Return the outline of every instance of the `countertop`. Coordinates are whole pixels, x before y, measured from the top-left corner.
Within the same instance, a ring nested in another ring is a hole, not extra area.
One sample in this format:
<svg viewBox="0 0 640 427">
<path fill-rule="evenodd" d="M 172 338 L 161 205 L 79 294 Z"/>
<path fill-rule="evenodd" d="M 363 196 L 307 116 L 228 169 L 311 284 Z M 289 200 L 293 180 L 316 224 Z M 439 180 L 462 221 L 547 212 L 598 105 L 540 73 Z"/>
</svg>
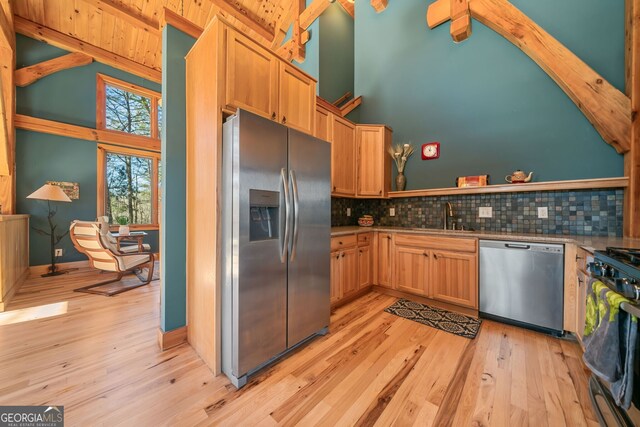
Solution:
<svg viewBox="0 0 640 427">
<path fill-rule="evenodd" d="M 402 233 L 409 233 L 429 235 L 455 237 L 471 237 L 492 240 L 506 240 L 564 244 L 562 243 L 575 244 L 589 251 L 602 250 L 609 246 L 618 247 L 631 247 L 640 248 L 640 238 L 607 237 L 593 236 L 569 235 L 515 233 L 488 231 L 461 231 L 434 229 L 395 227 L 376 226 L 370 227 L 348 226 L 341 227 L 332 227 L 331 232 L 332 237 L 344 235 L 362 233 L 374 231 Z"/>
</svg>

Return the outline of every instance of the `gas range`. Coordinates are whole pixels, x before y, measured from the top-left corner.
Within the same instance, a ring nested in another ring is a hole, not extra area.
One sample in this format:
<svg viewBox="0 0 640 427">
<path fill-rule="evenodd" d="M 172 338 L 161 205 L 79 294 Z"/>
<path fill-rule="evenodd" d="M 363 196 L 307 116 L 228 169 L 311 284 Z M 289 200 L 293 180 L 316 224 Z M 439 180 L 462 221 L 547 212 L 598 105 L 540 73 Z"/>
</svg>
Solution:
<svg viewBox="0 0 640 427">
<path fill-rule="evenodd" d="M 593 276 L 600 278 L 619 293 L 632 300 L 636 301 L 640 301 L 640 249 L 636 248 L 623 248 L 609 247 L 602 251 L 595 251 L 594 256 L 594 262 L 589 267 Z"/>
</svg>

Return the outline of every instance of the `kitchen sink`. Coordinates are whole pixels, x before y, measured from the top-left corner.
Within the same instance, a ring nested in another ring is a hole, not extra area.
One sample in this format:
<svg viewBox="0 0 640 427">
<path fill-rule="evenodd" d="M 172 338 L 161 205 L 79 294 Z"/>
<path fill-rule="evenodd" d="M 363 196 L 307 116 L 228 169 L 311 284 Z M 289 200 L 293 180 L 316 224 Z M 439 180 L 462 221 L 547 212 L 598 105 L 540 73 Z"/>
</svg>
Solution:
<svg viewBox="0 0 640 427">
<path fill-rule="evenodd" d="M 419 231 L 423 231 L 431 233 L 444 233 L 442 234 L 449 233 L 472 233 L 476 231 L 474 230 L 445 230 L 441 228 L 421 228 L 415 227 L 417 228 L 413 228 L 410 230 Z"/>
</svg>

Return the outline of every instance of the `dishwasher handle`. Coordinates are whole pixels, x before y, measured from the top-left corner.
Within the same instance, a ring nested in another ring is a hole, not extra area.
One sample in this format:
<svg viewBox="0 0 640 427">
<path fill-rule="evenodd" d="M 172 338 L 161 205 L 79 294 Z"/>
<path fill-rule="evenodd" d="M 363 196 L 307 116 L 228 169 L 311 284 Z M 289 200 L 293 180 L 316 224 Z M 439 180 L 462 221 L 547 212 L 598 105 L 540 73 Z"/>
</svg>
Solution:
<svg viewBox="0 0 640 427">
<path fill-rule="evenodd" d="M 506 243 L 503 245 L 507 248 L 514 249 L 518 249 L 527 250 L 531 249 L 531 245 L 523 244 Z"/>
</svg>

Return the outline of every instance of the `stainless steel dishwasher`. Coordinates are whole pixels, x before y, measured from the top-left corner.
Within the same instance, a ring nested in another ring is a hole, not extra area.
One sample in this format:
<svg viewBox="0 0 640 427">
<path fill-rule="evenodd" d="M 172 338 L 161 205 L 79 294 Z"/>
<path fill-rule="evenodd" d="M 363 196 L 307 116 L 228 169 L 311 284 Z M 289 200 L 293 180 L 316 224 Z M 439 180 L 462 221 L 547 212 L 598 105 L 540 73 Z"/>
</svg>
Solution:
<svg viewBox="0 0 640 427">
<path fill-rule="evenodd" d="M 502 241 L 480 240 L 479 286 L 480 316 L 560 335 L 563 333 L 564 260 L 564 245 Z"/>
</svg>

